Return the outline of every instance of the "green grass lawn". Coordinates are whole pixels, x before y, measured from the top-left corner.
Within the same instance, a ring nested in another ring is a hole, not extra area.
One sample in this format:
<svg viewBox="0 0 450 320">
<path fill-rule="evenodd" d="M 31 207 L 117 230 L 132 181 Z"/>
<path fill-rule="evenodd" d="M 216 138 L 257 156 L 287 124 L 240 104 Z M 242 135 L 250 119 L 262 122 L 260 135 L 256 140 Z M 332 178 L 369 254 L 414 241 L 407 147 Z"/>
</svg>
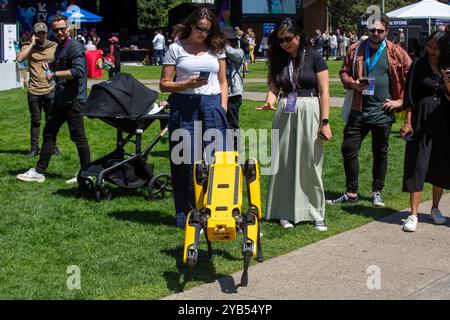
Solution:
<svg viewBox="0 0 450 320">
<path fill-rule="evenodd" d="M 249 64 L 249 70 L 250 72 L 245 76 L 248 78 L 266 78 L 267 76 L 267 66 L 266 62 L 260 61 L 255 62 L 257 63 L 253 63 Z M 330 60 L 326 62 L 329 68 L 329 74 L 330 78 L 338 78 L 339 76 L 339 71 L 341 67 L 342 63 L 342 61 L 338 61 Z"/>
<path fill-rule="evenodd" d="M 151 79 L 160 80 L 162 66 L 143 66 L 121 65 L 121 71 L 132 74 L 136 79 L 146 80 Z M 249 64 L 249 73 L 244 76 L 247 78 L 261 78 L 265 79 L 267 76 L 267 66 L 266 62 L 260 61 L 256 61 L 258 62 Z M 335 78 L 339 77 L 338 72 L 343 61 L 334 61 L 330 60 L 326 62 L 329 66 L 330 78 Z M 107 74 L 104 70 L 104 75 L 102 79 L 107 79 Z"/>
<path fill-rule="evenodd" d="M 29 117 L 25 90 L 0 91 L 0 104 L 3 109 L 0 124 L 4 132 L 0 137 L 0 202 L 2 206 L 0 224 L 0 299 L 157 299 L 207 282 L 242 269 L 241 246 L 242 235 L 236 241 L 215 246 L 215 255 L 210 262 L 206 257 L 206 242 L 201 240 L 199 262 L 196 268 L 193 281 L 183 288 L 180 262 L 184 237 L 182 230 L 175 227 L 174 208 L 171 199 L 150 202 L 145 189 L 125 192 L 113 186 L 113 200 L 98 203 L 93 199 L 77 199 L 74 195 L 77 186 L 65 184 L 65 180 L 73 177 L 77 171 L 79 161 L 74 144 L 70 141 L 67 125 L 63 126 L 58 137 L 58 145 L 63 154 L 61 158 L 52 158 L 44 184 L 20 182 L 14 176 L 35 165 L 36 158 L 30 159 L 26 154 L 29 148 Z M 396 124 L 391 135 L 389 168 L 384 193 L 386 208 L 374 209 L 368 201 L 361 201 L 358 205 L 327 206 L 326 219 L 330 230 L 325 233 L 316 232 L 311 224 L 301 224 L 290 230 L 284 230 L 275 222 L 263 222 L 261 228 L 264 235 L 262 241 L 265 258 L 269 259 L 361 225 L 408 207 L 408 196 L 401 191 L 404 143 L 398 136 L 399 124 Z M 335 138 L 325 144 L 324 181 L 327 197 L 335 197 L 344 191 L 344 177 L 340 148 L 344 123 L 340 120 L 340 110 L 334 107 L 331 111 L 331 124 Z M 115 130 L 99 120 L 86 119 L 85 123 L 93 160 L 114 149 L 115 144 Z M 244 101 L 240 115 L 242 128 L 270 129 L 274 113 L 253 110 L 259 102 Z M 360 195 L 366 200 L 370 192 L 372 160 L 369 137 L 362 146 L 361 156 Z M 168 144 L 165 140 L 150 153 L 157 173 L 169 171 Z M 81 271 L 81 290 L 68 290 L 66 284 L 68 278 L 67 267 L 77 265 Z M 145 144 L 158 133 L 158 124 L 145 131 Z M 261 190 L 264 204 L 269 177 L 263 175 Z M 423 200 L 430 199 L 430 189 L 427 185 Z M 399 224 L 398 233 L 402 232 Z"/>
<path fill-rule="evenodd" d="M 121 65 L 121 72 L 127 73 L 131 74 L 134 78 L 141 80 L 147 80 L 154 79 L 155 81 L 160 79 L 162 67 L 160 66 L 141 66 L 125 65 Z M 108 74 L 104 69 L 103 71 L 103 77 L 98 79 L 102 79 L 104 80 L 108 79 Z"/>
<path fill-rule="evenodd" d="M 268 88 L 266 83 L 258 82 L 245 82 L 244 80 L 244 90 L 248 92 L 267 92 Z M 330 87 L 329 85 L 330 95 L 332 97 L 345 97 L 345 93 L 346 91 L 343 87 L 341 83 L 342 82 L 330 81 Z"/>
</svg>

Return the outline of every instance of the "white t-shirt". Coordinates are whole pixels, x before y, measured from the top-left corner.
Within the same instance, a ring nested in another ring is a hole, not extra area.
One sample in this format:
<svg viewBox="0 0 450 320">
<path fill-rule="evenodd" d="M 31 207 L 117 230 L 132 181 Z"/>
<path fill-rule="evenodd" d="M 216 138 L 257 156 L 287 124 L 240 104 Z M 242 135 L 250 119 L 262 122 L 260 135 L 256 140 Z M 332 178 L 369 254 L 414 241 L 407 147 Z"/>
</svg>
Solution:
<svg viewBox="0 0 450 320">
<path fill-rule="evenodd" d="M 165 39 L 163 35 L 159 34 L 157 34 L 154 38 L 152 42 L 153 44 L 153 48 L 156 50 L 163 50 L 165 46 Z"/>
<path fill-rule="evenodd" d="M 220 86 L 218 78 L 219 64 L 219 59 L 225 59 L 226 55 L 224 51 L 215 55 L 209 51 L 208 52 L 198 56 L 187 53 L 182 46 L 180 41 L 177 41 L 170 45 L 163 62 L 164 65 L 175 65 L 176 77 L 176 82 L 189 81 L 193 75 L 198 75 L 202 71 L 209 71 L 210 73 L 207 85 L 197 88 L 181 92 L 179 93 L 187 94 L 216 95 L 220 93 Z"/>
</svg>

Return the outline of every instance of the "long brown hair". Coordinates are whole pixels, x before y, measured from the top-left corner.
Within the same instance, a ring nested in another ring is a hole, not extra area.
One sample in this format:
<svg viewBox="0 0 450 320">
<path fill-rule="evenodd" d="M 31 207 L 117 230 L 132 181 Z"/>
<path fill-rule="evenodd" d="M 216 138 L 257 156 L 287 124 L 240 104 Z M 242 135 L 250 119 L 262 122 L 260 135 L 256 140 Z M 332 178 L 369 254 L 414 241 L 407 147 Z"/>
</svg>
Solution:
<svg viewBox="0 0 450 320">
<path fill-rule="evenodd" d="M 225 38 L 218 23 L 217 19 L 214 14 L 210 9 L 204 7 L 197 9 L 181 23 L 174 26 L 172 36 L 181 40 L 188 38 L 191 34 L 192 28 L 199 20 L 203 19 L 207 19 L 211 23 L 211 27 L 207 37 L 206 37 L 205 41 L 209 49 L 215 54 L 223 50 L 225 46 Z"/>
<path fill-rule="evenodd" d="M 301 76 L 304 65 L 304 57 L 313 53 L 313 52 L 309 44 L 309 39 L 301 27 L 292 18 L 285 18 L 279 22 L 271 33 L 268 40 L 269 48 L 267 63 L 268 65 L 268 83 L 273 83 L 278 88 L 282 88 L 283 92 L 290 92 L 292 88 L 291 80 L 289 72 L 289 65 L 290 55 L 281 46 L 277 40 L 279 32 L 285 30 L 295 36 L 299 36 L 299 43 L 298 54 L 296 59 L 296 63 L 299 67 L 300 72 L 298 72 L 297 77 Z"/>
</svg>

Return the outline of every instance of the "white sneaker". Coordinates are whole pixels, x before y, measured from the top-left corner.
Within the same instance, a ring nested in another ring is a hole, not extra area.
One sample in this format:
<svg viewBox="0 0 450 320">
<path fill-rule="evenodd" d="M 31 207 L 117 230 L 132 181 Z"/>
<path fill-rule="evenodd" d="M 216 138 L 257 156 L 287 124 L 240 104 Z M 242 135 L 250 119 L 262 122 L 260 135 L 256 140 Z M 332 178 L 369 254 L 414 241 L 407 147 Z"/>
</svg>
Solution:
<svg viewBox="0 0 450 320">
<path fill-rule="evenodd" d="M 410 232 L 414 232 L 416 229 L 418 223 L 418 219 L 417 216 L 411 215 L 409 215 L 407 219 L 405 221 L 403 225 L 403 231 Z"/>
<path fill-rule="evenodd" d="M 325 222 L 325 221 L 321 220 L 323 221 L 315 221 L 314 226 L 316 230 L 323 232 L 327 231 L 327 226 Z"/>
<path fill-rule="evenodd" d="M 77 183 L 77 176 L 75 176 L 75 177 L 65 181 L 66 184 L 73 184 Z"/>
<path fill-rule="evenodd" d="M 36 168 L 30 168 L 28 171 L 22 174 L 18 174 L 16 177 L 20 180 L 30 182 L 36 182 L 43 183 L 45 180 L 45 176 L 44 174 L 40 174 L 34 169 Z"/>
<path fill-rule="evenodd" d="M 292 224 L 286 219 L 280 219 L 280 223 L 283 228 L 286 229 L 292 228 L 294 227 L 293 224 Z"/>
<path fill-rule="evenodd" d="M 378 191 L 377 193 L 373 193 L 371 197 L 373 205 L 377 207 L 384 207 L 385 205 L 385 204 L 382 198 L 380 193 Z"/>
<path fill-rule="evenodd" d="M 446 223 L 446 219 L 442 214 L 438 208 L 432 208 L 431 213 L 430 215 L 432 220 L 433 220 L 434 224 L 441 225 Z"/>
</svg>

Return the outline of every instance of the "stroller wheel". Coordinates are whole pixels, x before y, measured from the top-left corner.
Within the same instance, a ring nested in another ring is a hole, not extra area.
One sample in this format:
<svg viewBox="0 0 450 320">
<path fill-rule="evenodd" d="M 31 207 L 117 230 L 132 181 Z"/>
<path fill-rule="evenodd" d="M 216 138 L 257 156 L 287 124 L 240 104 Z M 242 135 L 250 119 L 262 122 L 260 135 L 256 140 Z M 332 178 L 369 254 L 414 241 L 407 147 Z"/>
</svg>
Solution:
<svg viewBox="0 0 450 320">
<path fill-rule="evenodd" d="M 150 199 L 153 200 L 160 199 L 164 199 L 168 196 L 172 194 L 172 181 L 170 175 L 166 174 L 159 174 L 151 179 L 147 187 Z"/>
<path fill-rule="evenodd" d="M 107 201 L 111 200 L 112 196 L 112 192 L 109 186 L 103 186 L 101 187 L 100 187 L 96 190 L 95 195 L 97 201 L 107 200 Z"/>
<path fill-rule="evenodd" d="M 82 178 L 83 179 L 79 180 L 79 183 L 76 194 L 77 198 L 86 197 L 93 194 L 95 189 L 93 180 L 90 178 L 86 179 Z"/>
</svg>

